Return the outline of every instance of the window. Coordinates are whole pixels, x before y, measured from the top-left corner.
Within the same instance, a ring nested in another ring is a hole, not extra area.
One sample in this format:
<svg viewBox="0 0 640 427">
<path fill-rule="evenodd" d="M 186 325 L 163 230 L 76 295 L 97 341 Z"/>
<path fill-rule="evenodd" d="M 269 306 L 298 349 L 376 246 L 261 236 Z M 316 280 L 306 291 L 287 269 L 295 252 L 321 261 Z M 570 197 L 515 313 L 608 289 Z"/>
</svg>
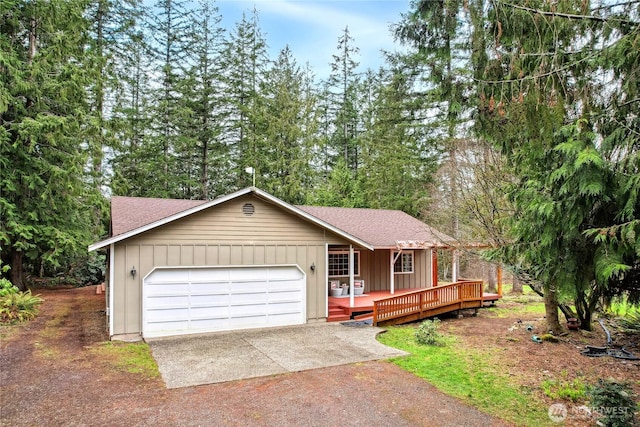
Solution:
<svg viewBox="0 0 640 427">
<path fill-rule="evenodd" d="M 412 251 L 403 251 L 397 258 L 394 265 L 394 273 L 412 273 L 414 272 L 413 268 L 414 252 Z M 394 259 L 398 254 L 398 252 L 394 252 Z"/>
<path fill-rule="evenodd" d="M 340 277 L 349 276 L 349 251 L 329 251 L 328 256 L 328 273 L 329 277 Z M 360 255 L 359 251 L 354 251 L 354 276 L 359 276 L 359 261 Z"/>
</svg>

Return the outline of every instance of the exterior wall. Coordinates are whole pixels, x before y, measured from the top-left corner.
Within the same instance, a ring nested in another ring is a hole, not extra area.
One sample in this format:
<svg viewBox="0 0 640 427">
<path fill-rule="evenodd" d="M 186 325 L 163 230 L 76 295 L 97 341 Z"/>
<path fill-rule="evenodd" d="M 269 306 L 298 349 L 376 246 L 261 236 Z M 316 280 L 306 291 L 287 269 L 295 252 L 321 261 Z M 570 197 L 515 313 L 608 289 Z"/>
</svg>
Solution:
<svg viewBox="0 0 640 427">
<path fill-rule="evenodd" d="M 372 291 L 390 290 L 390 250 L 376 250 L 372 252 L 365 249 L 360 251 L 360 274 L 356 279 L 365 279 L 365 292 Z M 409 274 L 395 274 L 394 279 L 394 288 L 398 290 L 402 289 L 423 288 L 431 287 L 431 260 L 429 250 L 414 250 L 414 272 Z M 335 278 L 344 282 L 348 282 L 348 277 L 343 278 Z"/>
<path fill-rule="evenodd" d="M 341 238 L 252 195 L 246 195 L 115 244 L 115 262 L 113 286 L 113 335 L 141 333 L 142 318 L 142 280 L 155 266 L 207 266 L 232 265 L 298 264 L 307 274 L 307 320 L 318 320 L 326 318 L 327 293 L 325 244 L 345 244 Z M 245 215 L 242 210 L 244 203 L 252 203 L 256 209 L 254 215 Z M 134 278 L 130 272 L 134 265 L 137 271 Z M 314 272 L 309 268 L 313 262 L 316 267 Z"/>
</svg>

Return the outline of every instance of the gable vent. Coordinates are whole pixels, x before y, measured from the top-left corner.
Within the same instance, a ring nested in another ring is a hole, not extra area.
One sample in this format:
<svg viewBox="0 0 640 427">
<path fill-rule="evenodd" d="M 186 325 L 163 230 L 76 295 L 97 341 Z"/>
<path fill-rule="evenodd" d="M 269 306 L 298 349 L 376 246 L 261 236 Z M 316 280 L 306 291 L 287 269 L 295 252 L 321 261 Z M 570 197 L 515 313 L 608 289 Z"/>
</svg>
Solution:
<svg viewBox="0 0 640 427">
<path fill-rule="evenodd" d="M 245 203 L 242 208 L 242 212 L 246 215 L 253 215 L 255 212 L 255 208 L 253 204 L 251 203 Z"/>
</svg>

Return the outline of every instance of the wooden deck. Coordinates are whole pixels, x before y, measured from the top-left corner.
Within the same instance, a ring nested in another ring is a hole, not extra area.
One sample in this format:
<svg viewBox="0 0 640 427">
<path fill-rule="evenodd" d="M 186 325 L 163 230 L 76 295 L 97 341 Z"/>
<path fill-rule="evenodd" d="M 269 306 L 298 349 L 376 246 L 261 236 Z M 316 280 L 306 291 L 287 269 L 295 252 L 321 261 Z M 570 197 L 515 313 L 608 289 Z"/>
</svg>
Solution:
<svg viewBox="0 0 640 427">
<path fill-rule="evenodd" d="M 469 308 L 478 308 L 483 306 L 485 302 L 492 302 L 500 297 L 493 294 L 483 295 L 483 281 L 462 281 L 451 284 L 425 289 L 380 299 L 374 301 L 373 325 L 382 325 L 399 324 L 426 318 L 453 311 Z"/>
<path fill-rule="evenodd" d="M 330 316 L 328 321 L 340 321 L 352 317 L 356 314 L 363 313 L 359 318 L 373 318 L 376 310 L 378 314 L 378 320 L 373 323 L 396 324 L 433 316 L 463 308 L 474 308 L 481 307 L 486 303 L 493 303 L 502 297 L 498 294 L 482 292 L 482 281 L 463 281 L 457 283 L 424 289 L 412 289 L 396 290 L 394 295 L 390 295 L 390 291 L 373 291 L 362 295 L 354 296 L 354 307 L 350 307 L 350 300 L 349 296 L 339 297 L 328 297 Z M 460 291 L 461 286 L 464 290 Z"/>
</svg>

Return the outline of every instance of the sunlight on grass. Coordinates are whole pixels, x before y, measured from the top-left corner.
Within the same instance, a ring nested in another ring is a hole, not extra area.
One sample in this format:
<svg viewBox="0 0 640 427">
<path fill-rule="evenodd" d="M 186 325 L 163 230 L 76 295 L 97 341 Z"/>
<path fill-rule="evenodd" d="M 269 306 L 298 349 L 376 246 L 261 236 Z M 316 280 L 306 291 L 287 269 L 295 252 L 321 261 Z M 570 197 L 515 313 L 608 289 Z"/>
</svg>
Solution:
<svg viewBox="0 0 640 427">
<path fill-rule="evenodd" d="M 534 395 L 529 391 L 510 383 L 508 377 L 500 372 L 499 367 L 489 352 L 466 348 L 453 337 L 445 337 L 446 345 L 441 347 L 418 345 L 414 337 L 415 328 L 410 325 L 400 327 L 390 327 L 386 333 L 379 335 L 379 341 L 386 345 L 410 352 L 410 356 L 392 359 L 392 362 L 404 369 L 426 380 L 445 393 L 463 400 L 482 411 L 518 425 L 531 426 L 552 425 L 547 414 L 547 406 L 542 402 L 537 401 Z"/>
<path fill-rule="evenodd" d="M 504 318 L 511 317 L 515 315 L 521 315 L 534 314 L 545 315 L 545 310 L 544 303 L 531 303 L 527 304 L 510 305 L 506 307 L 502 306 L 491 307 L 487 309 L 487 313 L 488 312 L 495 316 L 499 318 Z"/>
<path fill-rule="evenodd" d="M 101 356 L 119 370 L 136 374 L 140 374 L 148 378 L 158 378 L 160 374 L 156 363 L 151 354 L 149 346 L 145 342 L 129 343 L 105 342 L 91 349 L 92 352 Z"/>
</svg>

